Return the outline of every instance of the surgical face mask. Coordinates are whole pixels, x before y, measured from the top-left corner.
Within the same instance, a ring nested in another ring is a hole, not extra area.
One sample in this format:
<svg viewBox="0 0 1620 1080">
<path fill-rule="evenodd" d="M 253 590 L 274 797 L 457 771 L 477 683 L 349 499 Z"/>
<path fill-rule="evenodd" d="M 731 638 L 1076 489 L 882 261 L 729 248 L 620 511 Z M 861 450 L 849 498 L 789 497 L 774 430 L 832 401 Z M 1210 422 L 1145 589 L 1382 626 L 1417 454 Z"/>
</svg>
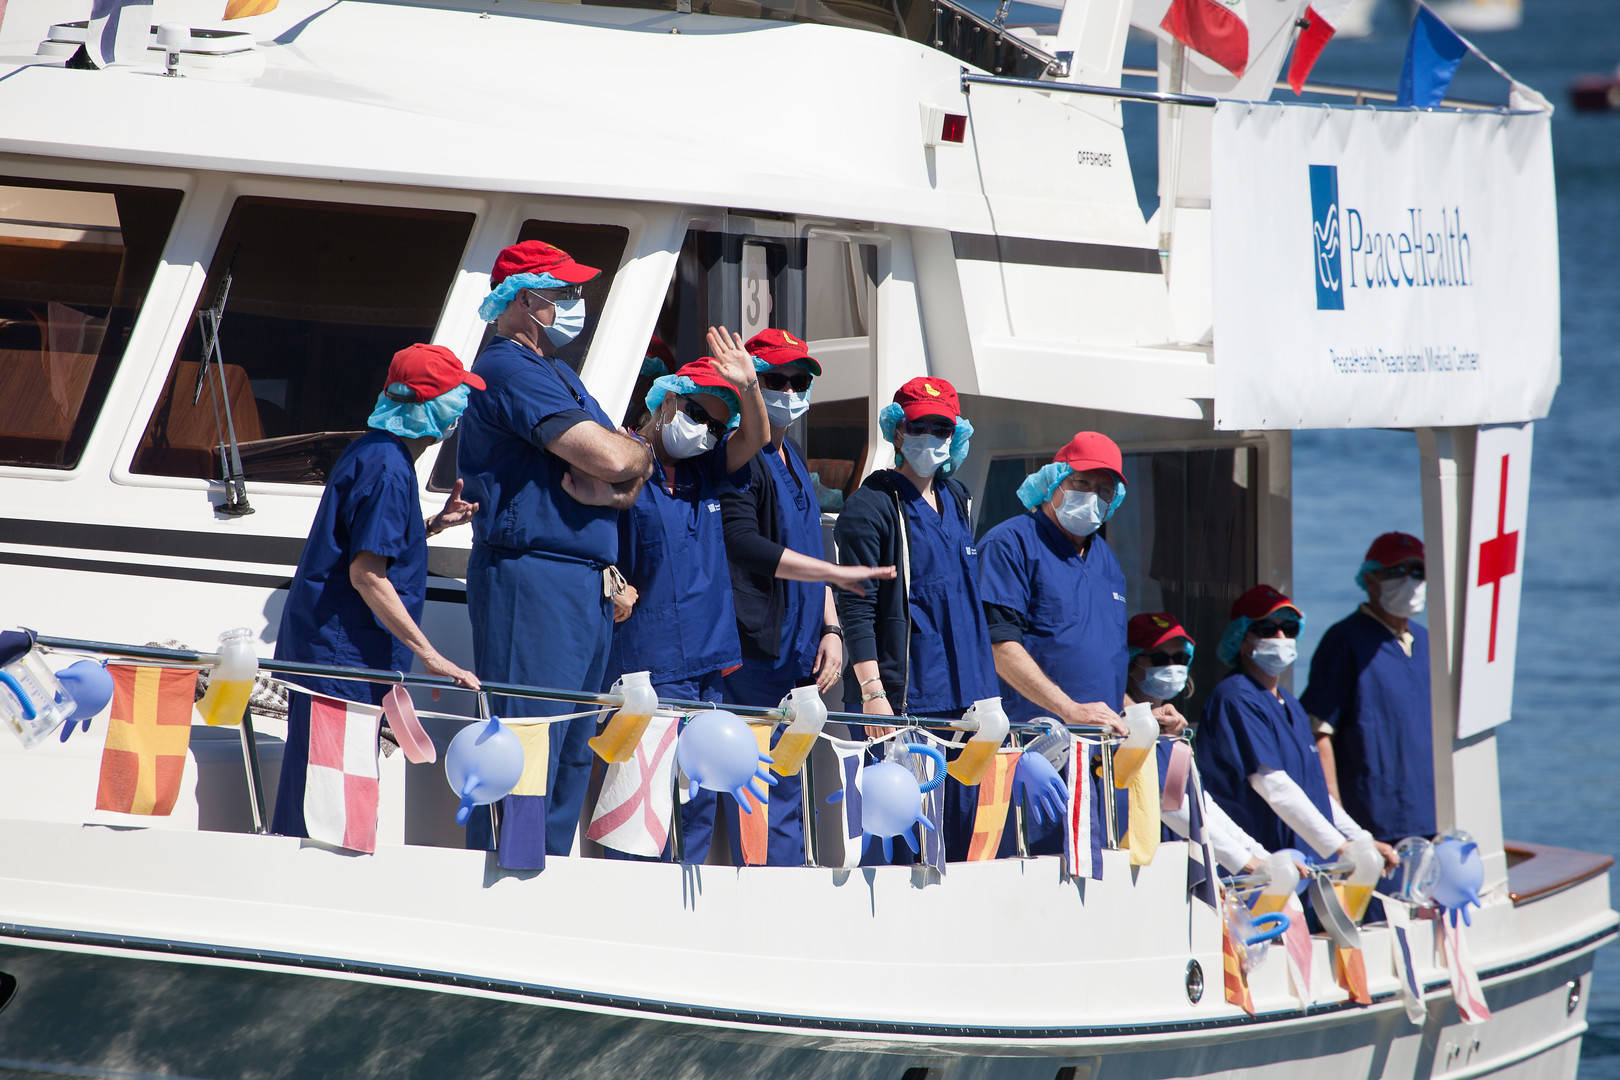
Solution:
<svg viewBox="0 0 1620 1080">
<path fill-rule="evenodd" d="M 1064 491 L 1062 500 L 1056 509 L 1057 521 L 1065 531 L 1076 537 L 1085 537 L 1095 533 L 1104 520 L 1105 506 L 1095 492 Z"/>
<path fill-rule="evenodd" d="M 950 459 L 950 437 L 926 435 L 914 436 L 908 435 L 903 438 L 901 453 L 906 462 L 919 477 L 930 477 Z"/>
<path fill-rule="evenodd" d="M 1269 676 L 1276 677 L 1292 665 L 1297 657 L 1297 642 L 1291 638 L 1266 638 L 1257 642 L 1252 654 L 1253 661 L 1260 670 Z"/>
<path fill-rule="evenodd" d="M 586 318 L 585 300 L 581 297 L 570 300 L 545 301 L 554 305 L 554 322 L 549 326 L 542 323 L 532 312 L 528 312 L 529 316 L 544 333 L 552 344 L 559 347 L 566 345 L 575 340 L 584 327 Z"/>
<path fill-rule="evenodd" d="M 1408 577 L 1402 577 L 1378 582 L 1379 602 L 1384 611 L 1397 618 L 1406 618 L 1417 615 L 1424 610 L 1426 602 L 1426 582 Z"/>
<path fill-rule="evenodd" d="M 1167 665 L 1147 668 L 1138 685 L 1147 696 L 1158 701 L 1167 701 L 1179 695 L 1185 687 L 1189 668 L 1185 665 Z"/>
<path fill-rule="evenodd" d="M 762 390 L 762 396 L 766 406 L 770 424 L 774 427 L 785 428 L 802 417 L 809 410 L 809 393 L 797 393 L 790 391 Z"/>
<path fill-rule="evenodd" d="M 715 446 L 716 440 L 706 425 L 693 420 L 679 410 L 663 425 L 661 437 L 665 449 L 674 459 L 687 459 L 706 452 Z"/>
</svg>

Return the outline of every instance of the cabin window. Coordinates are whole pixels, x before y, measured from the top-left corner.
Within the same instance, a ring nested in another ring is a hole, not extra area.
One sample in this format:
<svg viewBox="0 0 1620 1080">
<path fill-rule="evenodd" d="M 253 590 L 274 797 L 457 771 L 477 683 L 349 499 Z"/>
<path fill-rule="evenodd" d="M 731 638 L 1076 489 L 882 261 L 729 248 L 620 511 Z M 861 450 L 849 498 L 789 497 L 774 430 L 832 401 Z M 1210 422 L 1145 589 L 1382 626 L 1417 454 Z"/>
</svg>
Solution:
<svg viewBox="0 0 1620 1080">
<path fill-rule="evenodd" d="M 824 490 L 821 494 L 824 509 L 835 512 L 842 508 L 842 501 L 860 485 L 867 456 L 873 372 L 870 329 L 877 290 L 877 246 L 836 237 L 812 236 L 808 243 L 805 277 L 805 334 L 824 371 L 813 389 L 811 408 L 803 423 L 807 463 Z"/>
<path fill-rule="evenodd" d="M 470 234 L 474 216 L 468 213 L 247 197 L 236 201 L 219 243 L 196 312 L 223 305 L 219 323 L 219 361 L 199 378 L 203 335 L 194 316 L 132 465 L 133 472 L 210 479 L 223 477 L 218 452 L 226 403 L 240 448 L 244 475 L 249 481 L 322 484 L 341 451 L 364 430 L 393 354 L 411 343 L 430 341 Z"/>
<path fill-rule="evenodd" d="M 1128 482 L 1128 497 L 1102 531 L 1125 573 L 1129 614 L 1164 610 L 1177 617 L 1197 642 L 1191 674 L 1195 690 L 1190 702 L 1178 703 L 1188 720 L 1195 720 L 1208 691 L 1226 672 L 1215 651 L 1229 618 L 1230 603 L 1255 582 L 1258 535 L 1258 497 L 1254 485 L 1258 454 L 1252 446 L 1201 450 L 1167 450 L 1124 454 L 1123 464 Z M 978 522 L 980 535 L 994 525 L 1025 510 L 1015 493 L 1025 476 L 1049 463 L 1050 457 L 999 458 L 990 463 Z"/>
<path fill-rule="evenodd" d="M 0 178 L 0 372 L 0 464 L 69 470 L 78 464 L 154 275 L 182 198 L 179 191 L 107 185 L 78 185 Z"/>
<path fill-rule="evenodd" d="M 578 372 L 581 368 L 628 243 L 629 229 L 619 226 L 555 222 L 531 219 L 525 221 L 513 243 L 539 239 L 560 248 L 579 263 L 599 269 L 602 273 L 584 286 L 583 295 L 586 305 L 586 325 L 576 339 L 558 350 L 557 357 Z M 457 476 L 457 434 L 453 432 L 439 449 L 428 483 L 428 491 L 449 492 Z M 495 335 L 492 322 L 486 326 L 480 349 Z"/>
</svg>

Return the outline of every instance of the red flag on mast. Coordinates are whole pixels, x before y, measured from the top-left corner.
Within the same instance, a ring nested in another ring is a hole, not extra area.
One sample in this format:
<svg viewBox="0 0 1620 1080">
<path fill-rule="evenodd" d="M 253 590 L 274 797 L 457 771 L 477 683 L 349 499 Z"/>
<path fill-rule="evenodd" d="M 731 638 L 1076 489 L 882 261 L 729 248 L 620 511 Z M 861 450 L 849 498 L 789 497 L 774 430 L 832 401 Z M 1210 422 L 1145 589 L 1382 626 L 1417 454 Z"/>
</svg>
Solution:
<svg viewBox="0 0 1620 1080">
<path fill-rule="evenodd" d="M 1295 42 L 1287 78 L 1290 86 L 1296 94 L 1300 94 L 1310 72 L 1328 42 L 1342 23 L 1352 0 L 1314 0 L 1306 10 L 1304 26 Z"/>
</svg>

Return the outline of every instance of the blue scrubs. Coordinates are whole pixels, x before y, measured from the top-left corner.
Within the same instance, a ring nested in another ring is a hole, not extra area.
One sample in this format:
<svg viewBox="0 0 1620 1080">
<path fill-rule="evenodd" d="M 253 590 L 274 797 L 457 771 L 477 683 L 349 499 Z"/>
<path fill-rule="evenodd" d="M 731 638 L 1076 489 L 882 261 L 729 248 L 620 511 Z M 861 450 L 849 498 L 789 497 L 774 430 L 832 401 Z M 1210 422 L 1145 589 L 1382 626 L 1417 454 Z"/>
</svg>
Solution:
<svg viewBox="0 0 1620 1080">
<path fill-rule="evenodd" d="M 1099 701 L 1118 711 L 1123 705 L 1128 669 L 1126 581 L 1118 559 L 1103 537 L 1095 534 L 1083 555 L 1065 532 L 1038 509 L 997 524 L 981 540 L 983 602 L 1026 614 L 1028 624 L 1020 642 L 1040 669 L 1074 701 L 1082 703 Z M 1032 824 L 1028 830 L 1031 854 L 1061 854 L 1063 843 L 1061 824 Z M 1004 708 L 1013 721 L 1026 721 L 1047 713 L 1003 680 L 1000 685 Z M 1121 829 L 1128 815 L 1128 793 L 1114 792 Z"/>
<path fill-rule="evenodd" d="M 825 583 L 784 580 L 785 596 L 780 650 L 776 659 L 744 657 L 740 668 L 725 677 L 730 701 L 768 708 L 776 706 L 794 687 L 814 683 L 813 669 L 825 620 Z M 789 549 L 817 559 L 825 558 L 820 512 L 807 467 L 796 446 L 789 440 L 783 447 L 787 462 L 768 444 L 761 453 L 775 491 L 780 542 Z M 801 774 L 779 777 L 769 796 L 768 865 L 802 865 L 804 860 Z"/>
<path fill-rule="evenodd" d="M 1280 700 L 1242 672 L 1233 672 L 1216 685 L 1204 707 L 1196 738 L 1196 760 L 1205 789 L 1239 826 L 1270 852 L 1291 847 L 1309 853 L 1315 849 L 1279 819 L 1266 801 L 1250 787 L 1249 775 L 1265 769 L 1281 769 L 1301 788 L 1320 813 L 1331 822 L 1333 816 L 1326 783 L 1305 711 L 1289 691 L 1279 687 Z"/>
<path fill-rule="evenodd" d="M 907 519 L 910 561 L 908 597 L 912 626 L 909 661 L 907 712 L 913 715 L 957 719 L 976 701 L 996 696 L 999 692 L 979 584 L 979 553 L 969 528 L 948 487 L 936 483 L 933 489 L 940 507 L 935 512 L 904 476 L 896 473 L 895 481 Z M 947 860 L 963 860 L 971 840 L 979 790 L 947 777 L 942 811 Z M 1015 851 L 1015 834 L 1007 829 L 998 855 Z"/>
<path fill-rule="evenodd" d="M 612 648 L 603 685 L 611 684 L 626 672 L 648 671 L 660 697 L 720 702 L 726 700 L 722 673 L 740 664 L 741 654 L 726 557 L 719 492 L 725 484 L 746 484 L 747 472 L 726 473 L 726 441 L 699 456 L 673 464 L 673 492 L 665 488 L 671 475 L 655 457 L 654 471 L 633 506 L 619 518 L 620 570 L 639 595 L 631 616 L 613 627 Z M 704 791 L 682 807 L 683 857 L 688 863 L 706 860 L 714 828 L 716 793 Z"/>
<path fill-rule="evenodd" d="M 594 422 L 611 431 L 615 427 L 570 367 L 509 339 L 496 337 L 483 349 L 472 369 L 486 380 L 486 391 L 472 396 L 460 426 L 458 465 L 466 499 L 479 502 L 467 582 L 476 669 L 483 679 L 571 690 L 596 690 L 602 685 L 612 633 L 612 601 L 603 595 L 602 570 L 618 559 L 617 510 L 578 504 L 561 487 L 569 465 L 544 446 L 579 422 Z M 500 827 L 501 864 L 513 869 L 537 869 L 545 855 L 571 851 L 589 777 L 594 718 L 584 717 L 553 727 L 550 745 L 550 793 L 546 796 L 514 796 L 503 802 Z M 576 709 L 561 703 L 499 698 L 493 705 L 498 716 L 557 716 Z M 468 847 L 488 849 L 494 846 L 492 814 L 474 813 L 467 832 Z"/>
<path fill-rule="evenodd" d="M 274 655 L 278 659 L 409 672 L 415 655 L 382 625 L 349 581 L 352 559 L 367 551 L 389 560 L 387 575 L 412 619 L 420 622 L 426 591 L 427 549 L 414 463 L 403 441 L 384 431 L 370 430 L 350 445 L 334 465 L 317 511 L 283 610 Z M 303 814 L 309 731 L 309 695 L 293 694 L 290 699 L 288 737 L 284 752 L 271 831 L 282 835 L 307 836 Z M 387 685 L 299 676 L 293 680 L 317 693 L 345 700 L 380 704 Z"/>
<path fill-rule="evenodd" d="M 1333 743 L 1341 802 L 1347 812 L 1378 840 L 1392 844 L 1407 836 L 1433 836 L 1436 830 L 1430 692 L 1428 636 L 1424 626 L 1408 622 L 1413 639 L 1410 658 L 1389 629 L 1367 612 L 1361 610 L 1328 629 L 1312 658 L 1309 685 L 1299 701 L 1309 715 L 1334 726 Z"/>
</svg>

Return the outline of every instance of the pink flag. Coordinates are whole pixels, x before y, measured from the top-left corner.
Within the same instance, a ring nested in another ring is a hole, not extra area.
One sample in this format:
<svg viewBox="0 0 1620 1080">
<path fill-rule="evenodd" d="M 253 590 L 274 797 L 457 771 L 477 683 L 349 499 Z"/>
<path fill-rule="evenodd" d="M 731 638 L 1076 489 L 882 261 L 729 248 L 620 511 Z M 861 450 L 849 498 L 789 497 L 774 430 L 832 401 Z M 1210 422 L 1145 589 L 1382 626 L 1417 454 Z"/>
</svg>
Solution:
<svg viewBox="0 0 1620 1080">
<path fill-rule="evenodd" d="M 1246 69 L 1250 57 L 1249 37 L 1245 0 L 1172 0 L 1159 27 L 1190 49 L 1207 57 L 1240 78 Z"/>
<path fill-rule="evenodd" d="M 1492 1014 L 1486 1003 L 1476 970 L 1469 954 L 1463 928 L 1454 924 L 1449 913 L 1443 913 L 1437 923 L 1441 932 L 1445 961 L 1450 977 L 1452 992 L 1462 1020 L 1470 1024 L 1482 1023 L 1490 1019 Z"/>
<path fill-rule="evenodd" d="M 664 850 L 673 813 L 673 775 L 678 726 L 674 717 L 654 716 L 644 731 L 630 760 L 608 765 L 600 794 L 585 836 L 607 848 L 647 857 L 658 857 Z"/>
<path fill-rule="evenodd" d="M 1342 22 L 1350 4 L 1350 0 L 1313 0 L 1305 12 L 1305 25 L 1295 43 L 1287 77 L 1289 84 L 1296 94 L 1300 94 L 1310 72 L 1326 45 Z"/>
<path fill-rule="evenodd" d="M 1302 1008 L 1307 1008 L 1311 1001 L 1311 983 L 1313 948 L 1304 910 L 1298 895 L 1290 895 L 1283 909 L 1289 918 L 1289 925 L 1284 933 L 1283 942 L 1290 984 Z"/>
<path fill-rule="evenodd" d="M 341 847 L 369 853 L 375 851 L 379 795 L 378 744 L 380 709 L 312 695 L 308 760 L 304 804 L 305 825 L 310 838 Z"/>
</svg>

